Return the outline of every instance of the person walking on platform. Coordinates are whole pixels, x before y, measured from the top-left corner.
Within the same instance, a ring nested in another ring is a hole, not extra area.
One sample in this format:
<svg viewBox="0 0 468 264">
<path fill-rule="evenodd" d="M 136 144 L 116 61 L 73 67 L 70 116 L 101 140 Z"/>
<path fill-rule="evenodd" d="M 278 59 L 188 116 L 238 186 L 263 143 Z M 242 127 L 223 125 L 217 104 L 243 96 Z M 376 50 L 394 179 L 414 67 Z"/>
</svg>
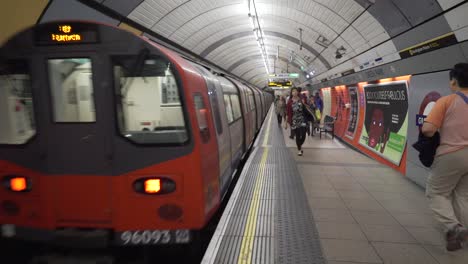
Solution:
<svg viewBox="0 0 468 264">
<path fill-rule="evenodd" d="M 450 251 L 459 250 L 468 239 L 468 123 L 466 118 L 468 114 L 468 63 L 455 64 L 454 68 L 449 73 L 451 90 L 456 93 L 440 98 L 436 103 L 423 124 L 422 133 L 427 137 L 433 137 L 438 130 L 440 134 L 440 144 L 437 148 L 435 157 L 427 183 L 426 192 L 432 210 L 437 221 L 442 224 L 447 240 L 446 249 Z"/>
<path fill-rule="evenodd" d="M 315 94 L 314 101 L 314 105 L 316 110 L 315 115 L 316 118 L 318 123 L 322 122 L 321 121 L 321 117 L 323 112 L 323 101 L 320 96 L 319 92 L 317 91 Z M 316 130 L 319 130 L 319 128 L 320 127 L 316 126 Z"/>
<path fill-rule="evenodd" d="M 323 101 L 320 96 L 319 92 L 316 92 L 315 95 L 314 100 L 314 104 L 316 108 L 321 112 L 319 113 L 323 113 Z"/>
<path fill-rule="evenodd" d="M 285 125 L 287 130 L 288 122 L 293 130 L 296 138 L 296 143 L 298 151 L 298 155 L 302 157 L 303 153 L 302 146 L 305 140 L 306 134 L 306 121 L 304 116 L 305 106 L 303 101 L 299 94 L 298 88 L 294 87 L 290 90 L 292 95 L 287 105 L 287 121 Z"/>
<path fill-rule="evenodd" d="M 275 107 L 278 101 L 279 101 L 280 97 L 281 96 L 277 95 L 274 100 L 274 103 Z"/>
<path fill-rule="evenodd" d="M 284 98 L 285 97 L 280 97 L 277 102 L 275 106 L 275 110 L 277 115 L 278 123 L 278 124 L 280 127 L 282 123 L 282 119 L 285 118 L 286 112 L 286 102 Z"/>
<path fill-rule="evenodd" d="M 286 99 L 286 106 L 289 105 L 290 102 L 292 98 L 292 90 L 291 90 L 287 98 Z M 289 138 L 293 140 L 294 140 L 295 136 L 294 131 L 291 126 L 290 130 L 290 134 Z M 287 131 L 287 125 L 286 123 L 285 128 Z"/>
</svg>

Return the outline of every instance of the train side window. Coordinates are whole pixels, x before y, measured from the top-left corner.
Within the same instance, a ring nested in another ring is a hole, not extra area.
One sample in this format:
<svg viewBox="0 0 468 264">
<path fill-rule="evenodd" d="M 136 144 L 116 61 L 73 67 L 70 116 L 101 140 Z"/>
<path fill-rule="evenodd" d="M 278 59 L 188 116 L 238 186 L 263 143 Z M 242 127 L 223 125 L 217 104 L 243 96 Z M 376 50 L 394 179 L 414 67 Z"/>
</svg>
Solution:
<svg viewBox="0 0 468 264">
<path fill-rule="evenodd" d="M 229 124 L 233 122 L 234 120 L 232 108 L 231 103 L 231 101 L 228 94 L 224 94 L 224 100 L 226 111 L 228 122 Z"/>
<path fill-rule="evenodd" d="M 208 125 L 208 120 L 207 116 L 208 114 L 208 110 L 205 105 L 203 98 L 201 94 L 195 94 L 194 97 L 194 101 L 196 112 L 197 119 L 201 136 L 203 142 L 206 143 L 209 141 L 210 135 Z"/>
<path fill-rule="evenodd" d="M 255 109 L 254 96 L 253 94 L 249 94 L 250 108 L 250 110 L 254 110 Z"/>
<path fill-rule="evenodd" d="M 183 104 L 179 96 L 181 88 L 175 78 L 173 67 L 169 61 L 161 57 L 153 56 L 149 56 L 143 52 L 143 53 L 132 56 L 115 56 L 112 58 L 114 66 L 114 78 L 117 107 L 117 117 L 120 133 L 130 141 L 140 144 L 175 144 L 179 145 L 188 142 L 188 133 L 183 111 Z"/>
<path fill-rule="evenodd" d="M 90 58 L 67 58 L 65 59 L 48 59 L 48 65 L 49 79 L 52 98 L 54 122 L 75 123 L 87 123 L 96 121 L 95 108 L 93 94 L 92 67 Z"/>
<path fill-rule="evenodd" d="M 8 144 L 15 145 L 24 144 L 36 134 L 33 105 L 33 99 L 31 87 L 30 72 L 26 61 L 20 60 L 7 60 L 0 64 L 0 118 L 1 122 L 0 129 L 0 144 Z"/>
<path fill-rule="evenodd" d="M 220 113 L 220 109 L 218 101 L 218 97 L 216 92 L 217 91 L 213 89 L 208 92 L 209 97 L 215 122 L 216 129 L 218 134 L 222 134 L 223 130 L 221 118 Z"/>
<path fill-rule="evenodd" d="M 240 103 L 239 99 L 239 95 L 235 94 L 232 94 L 230 95 L 232 106 L 234 120 L 238 120 L 242 115 Z"/>
</svg>

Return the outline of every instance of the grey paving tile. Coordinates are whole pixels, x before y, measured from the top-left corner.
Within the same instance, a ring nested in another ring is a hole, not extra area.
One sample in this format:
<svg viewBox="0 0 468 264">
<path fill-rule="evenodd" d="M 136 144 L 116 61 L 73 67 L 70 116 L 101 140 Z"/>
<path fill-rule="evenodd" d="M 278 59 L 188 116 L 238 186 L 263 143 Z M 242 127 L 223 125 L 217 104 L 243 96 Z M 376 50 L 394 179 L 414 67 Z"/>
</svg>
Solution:
<svg viewBox="0 0 468 264">
<path fill-rule="evenodd" d="M 347 182 L 332 182 L 333 187 L 337 190 L 342 190 L 359 191 L 364 192 L 365 190 L 359 183 Z"/>
<path fill-rule="evenodd" d="M 350 210 L 370 211 L 385 211 L 385 210 L 378 202 L 374 200 L 364 199 L 345 199 L 344 201 L 347 206 Z"/>
<path fill-rule="evenodd" d="M 308 199 L 310 207 L 313 209 L 346 209 L 346 205 L 345 204 L 342 200 L 341 198 L 316 198 L 312 197 Z"/>
<path fill-rule="evenodd" d="M 307 191 L 309 197 L 322 198 L 340 198 L 339 194 L 334 190 L 314 190 Z"/>
<path fill-rule="evenodd" d="M 313 209 L 313 214 L 315 221 L 321 221 L 335 223 L 356 223 L 356 222 L 350 213 L 347 209 Z"/>
<path fill-rule="evenodd" d="M 394 186 L 396 185 L 390 185 L 385 183 L 379 184 L 373 183 L 361 182 L 361 184 L 366 190 L 370 191 L 387 192 L 394 193 L 398 193 L 402 191 L 402 188 L 407 188 L 405 187 L 401 187 L 405 185 L 400 185 Z"/>
<path fill-rule="evenodd" d="M 409 213 L 392 213 L 392 215 L 401 225 L 411 227 L 438 227 L 437 223 L 434 219 L 432 215 L 428 214 L 424 214 L 420 213 L 421 214 Z"/>
<path fill-rule="evenodd" d="M 468 263 L 468 248 L 465 247 L 465 248 L 457 251 L 451 252 L 446 251 L 445 246 L 424 245 L 424 246 L 429 253 L 430 254 L 441 264 L 464 264 Z"/>
<path fill-rule="evenodd" d="M 378 254 L 383 260 L 385 264 L 437 264 L 437 261 L 421 246 L 417 244 L 403 244 L 393 243 L 373 242 L 372 244 L 376 250 Z"/>
<path fill-rule="evenodd" d="M 349 175 L 330 175 L 326 174 L 326 175 L 330 181 L 330 182 L 335 183 L 358 183 L 358 181 L 356 179 Z"/>
<path fill-rule="evenodd" d="M 368 242 L 351 240 L 324 239 L 321 239 L 322 246 L 324 251 L 325 258 L 328 260 L 339 261 L 361 262 L 370 263 L 382 263 L 382 261 L 376 253 L 373 248 Z"/>
<path fill-rule="evenodd" d="M 395 225 L 375 225 L 363 224 L 361 226 L 365 234 L 370 241 L 388 242 L 401 243 L 418 243 L 403 227 Z"/>
<path fill-rule="evenodd" d="M 366 237 L 359 226 L 359 225 L 355 224 L 345 223 L 339 223 L 341 224 L 326 222 L 316 222 L 317 229 L 319 233 L 320 238 L 325 239 L 323 238 L 336 239 L 343 239 L 356 240 L 367 241 Z"/>
<path fill-rule="evenodd" d="M 333 186 L 326 176 L 315 175 L 311 176 L 305 176 L 301 171 L 302 178 L 304 185 L 305 188 L 309 188 L 314 186 L 317 185 L 328 185 L 331 187 Z"/>
<path fill-rule="evenodd" d="M 382 178 L 377 177 L 374 175 L 370 176 L 353 176 L 354 179 L 360 183 L 364 185 L 368 185 L 377 184 L 375 185 L 382 184 L 380 185 L 386 184 L 385 180 Z"/>
<path fill-rule="evenodd" d="M 431 227 L 432 228 L 422 227 L 406 227 L 406 228 L 411 235 L 416 238 L 416 240 L 422 244 L 431 245 L 445 245 L 445 241 L 443 233 L 441 231 Z"/>
<path fill-rule="evenodd" d="M 305 181 L 303 181 L 305 190 L 312 193 L 318 191 L 325 191 L 334 192 L 335 190 L 335 189 L 332 184 L 328 183 L 321 183 L 313 182 L 309 183 L 306 179 Z"/>
<path fill-rule="evenodd" d="M 352 215 L 359 224 L 363 225 L 367 224 L 376 225 L 382 225 L 399 226 L 399 223 L 388 213 L 384 211 L 378 212 L 356 211 L 351 210 Z"/>
<path fill-rule="evenodd" d="M 403 199 L 407 198 L 401 193 L 397 192 L 388 192 L 374 191 L 370 190 L 369 192 L 376 200 L 381 201 L 397 199 Z"/>
<path fill-rule="evenodd" d="M 346 199 L 368 199 L 372 200 L 374 199 L 373 196 L 366 191 L 346 190 L 337 190 L 341 198 Z"/>
<path fill-rule="evenodd" d="M 431 214 L 431 212 L 428 206 L 420 205 L 416 203 L 413 203 L 407 199 L 391 199 L 393 200 L 388 200 L 380 201 L 380 204 L 387 210 L 393 214 L 394 213 L 414 213 L 427 214 Z"/>
</svg>

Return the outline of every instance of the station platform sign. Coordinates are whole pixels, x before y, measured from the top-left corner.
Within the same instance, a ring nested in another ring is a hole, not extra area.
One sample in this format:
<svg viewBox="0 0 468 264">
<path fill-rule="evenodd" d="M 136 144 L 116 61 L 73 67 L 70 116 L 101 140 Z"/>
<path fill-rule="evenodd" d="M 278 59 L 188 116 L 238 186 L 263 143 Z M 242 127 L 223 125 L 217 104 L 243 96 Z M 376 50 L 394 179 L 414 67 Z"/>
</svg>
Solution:
<svg viewBox="0 0 468 264">
<path fill-rule="evenodd" d="M 269 74 L 269 79 L 294 79 L 299 78 L 299 73 L 277 73 L 273 74 Z"/>
</svg>

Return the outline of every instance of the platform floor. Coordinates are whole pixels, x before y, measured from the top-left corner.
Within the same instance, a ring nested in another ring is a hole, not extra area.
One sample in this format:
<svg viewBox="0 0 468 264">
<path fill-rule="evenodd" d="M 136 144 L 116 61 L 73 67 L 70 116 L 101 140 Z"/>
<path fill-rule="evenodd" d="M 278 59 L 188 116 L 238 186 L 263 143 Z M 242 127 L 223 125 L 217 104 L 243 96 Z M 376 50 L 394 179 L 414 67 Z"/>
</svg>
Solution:
<svg viewBox="0 0 468 264">
<path fill-rule="evenodd" d="M 256 146 L 241 176 L 202 263 L 318 263 L 341 264 L 359 263 L 432 264 L 468 264 L 468 248 L 452 253 L 445 252 L 443 237 L 432 217 L 424 194 L 424 190 L 395 171 L 349 148 L 335 139 L 314 137 L 308 137 L 304 146 L 304 156 L 298 156 L 294 140 L 289 139 L 289 132 L 278 126 L 276 119 L 268 117 L 257 141 Z"/>
<path fill-rule="evenodd" d="M 283 128 L 284 139 L 296 162 L 301 175 L 318 232 L 325 257 L 330 264 L 365 263 L 382 263 L 415 264 L 420 263 L 463 264 L 468 263 L 468 249 L 448 253 L 445 249 L 445 244 L 443 236 L 434 220 L 428 207 L 428 203 L 424 195 L 424 190 L 397 172 L 349 148 L 330 138 L 320 140 L 317 136 L 307 138 L 303 157 L 296 156 L 295 141 L 289 139 L 289 135 Z"/>
</svg>

